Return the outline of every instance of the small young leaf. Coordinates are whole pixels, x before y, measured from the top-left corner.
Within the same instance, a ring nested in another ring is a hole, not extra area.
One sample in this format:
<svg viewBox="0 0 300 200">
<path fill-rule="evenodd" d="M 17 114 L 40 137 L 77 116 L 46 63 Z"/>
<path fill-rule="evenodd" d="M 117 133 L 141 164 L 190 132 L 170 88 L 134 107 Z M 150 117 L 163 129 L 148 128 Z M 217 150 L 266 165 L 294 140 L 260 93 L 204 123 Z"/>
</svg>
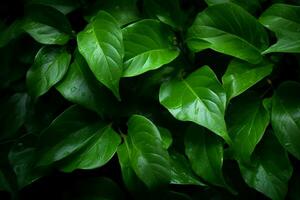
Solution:
<svg viewBox="0 0 300 200">
<path fill-rule="evenodd" d="M 148 20 L 143 20 L 130 25 L 126 27 L 122 30 L 124 37 L 125 54 L 124 71 L 123 76 L 128 77 L 136 76 L 145 72 L 159 68 L 163 65 L 168 63 L 175 59 L 179 54 L 178 50 L 173 43 L 175 35 L 163 24 L 156 20 Z"/>
<path fill-rule="evenodd" d="M 300 160 L 300 117 L 299 113 L 300 105 L 300 83 L 288 81 L 281 84 L 275 93 L 272 99 L 272 104 L 271 121 L 274 132 L 279 141 L 283 147 L 293 155 Z"/>
<path fill-rule="evenodd" d="M 44 94 L 53 86 L 62 79 L 66 72 L 70 64 L 71 56 L 65 49 L 61 47 L 49 46 L 45 46 L 39 50 L 36 56 L 33 64 L 27 73 L 27 77 L 26 81 L 29 92 L 35 98 L 40 96 Z"/>
<path fill-rule="evenodd" d="M 265 50 L 268 46 L 268 36 L 266 31 L 262 25 L 252 16 L 240 7 L 231 3 L 226 3 L 222 4 L 217 4 L 209 7 L 202 12 L 199 13 L 192 27 L 188 30 L 187 43 L 191 50 L 198 52 L 209 48 L 221 53 L 241 59 L 251 63 L 256 64 L 262 61 L 262 57 L 261 52 Z"/>
<path fill-rule="evenodd" d="M 208 66 L 204 66 L 191 74 L 186 79 L 178 80 L 172 80 L 166 83 L 161 86 L 159 95 L 160 103 L 168 109 L 175 118 L 184 121 L 191 121 L 205 127 L 224 138 L 230 144 L 230 139 L 227 133 L 224 117 L 226 104 L 226 94 L 222 86 L 213 71 Z"/>
<path fill-rule="evenodd" d="M 108 13 L 104 11 L 100 11 L 92 20 L 86 27 L 84 30 L 77 35 L 78 48 L 80 53 L 81 53 L 87 62 L 91 70 L 94 74 L 98 80 L 111 90 L 118 99 L 119 97 L 119 81 L 122 74 L 123 69 L 122 65 L 124 53 L 123 40 L 122 32 L 117 21 Z"/>
</svg>

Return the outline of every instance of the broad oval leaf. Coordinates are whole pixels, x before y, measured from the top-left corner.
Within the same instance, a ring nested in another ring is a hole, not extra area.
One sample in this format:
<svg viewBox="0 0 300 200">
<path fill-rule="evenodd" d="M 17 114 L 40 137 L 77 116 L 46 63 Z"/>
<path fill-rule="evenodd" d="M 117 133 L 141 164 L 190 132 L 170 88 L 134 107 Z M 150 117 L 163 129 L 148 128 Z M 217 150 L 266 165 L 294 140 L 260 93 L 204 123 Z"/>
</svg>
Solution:
<svg viewBox="0 0 300 200">
<path fill-rule="evenodd" d="M 171 184 L 186 185 L 194 185 L 205 186 L 205 184 L 201 182 L 197 176 L 194 173 L 191 168 L 187 159 L 182 155 L 174 152 L 170 154 L 171 160 Z"/>
<path fill-rule="evenodd" d="M 81 53 L 87 62 L 91 70 L 99 81 L 111 90 L 118 99 L 119 97 L 119 81 L 122 74 L 123 69 L 122 65 L 124 53 L 123 40 L 122 32 L 117 21 L 108 13 L 104 11 L 100 11 L 92 20 L 86 27 L 86 28 L 77 35 L 78 48 L 80 53 Z"/>
<path fill-rule="evenodd" d="M 230 139 L 227 133 L 224 117 L 226 105 L 226 94 L 222 86 L 213 71 L 207 66 L 204 66 L 191 74 L 186 79 L 178 80 L 172 80 L 163 84 L 160 89 L 159 97 L 160 103 L 168 109 L 175 118 L 184 121 L 191 121 L 205 127 L 224 138 L 230 144 Z"/>
<path fill-rule="evenodd" d="M 168 27 L 156 20 L 145 19 L 147 20 L 142 20 L 126 27 L 122 30 L 124 38 L 125 55 L 124 60 L 124 71 L 123 76 L 130 77 L 138 75 L 147 72 L 147 71 L 157 69 L 163 65 L 168 63 L 175 59 L 179 54 L 178 49 L 174 46 L 173 41 L 175 36 Z"/>
<path fill-rule="evenodd" d="M 266 137 L 263 138 L 261 145 L 260 143 L 252 158 L 251 165 L 247 165 L 239 161 L 239 166 L 244 180 L 249 186 L 261 192 L 270 198 L 274 200 L 280 200 L 284 199 L 286 194 L 288 190 L 288 182 L 291 177 L 293 170 L 292 166 L 289 160 L 286 152 L 280 145 L 276 139 L 271 132 L 266 132 Z"/>
<path fill-rule="evenodd" d="M 231 146 L 235 154 L 237 160 L 250 161 L 250 157 L 256 146 L 262 138 L 265 131 L 270 121 L 269 113 L 265 109 L 260 98 L 254 93 L 249 93 L 238 98 L 230 105 L 226 115 L 227 122 L 228 128 L 228 132 L 233 142 Z"/>
<path fill-rule="evenodd" d="M 44 94 L 53 86 L 62 79 L 67 71 L 71 59 L 71 55 L 67 52 L 65 48 L 52 46 L 45 46 L 39 50 L 36 56 L 33 64 L 27 73 L 26 81 L 29 93 L 34 97 L 38 97 Z"/>
<path fill-rule="evenodd" d="M 262 62 L 258 64 L 251 64 L 237 59 L 233 59 L 228 66 L 226 71 L 222 78 L 222 80 L 223 84 L 228 96 L 228 99 L 232 99 L 232 98 L 237 96 L 244 92 L 251 87 L 270 74 L 271 74 L 273 68 L 273 64 L 269 62 L 265 61 Z"/>
<path fill-rule="evenodd" d="M 271 121 L 274 132 L 279 141 L 283 147 L 293 155 L 300 160 L 300 111 L 299 113 L 300 107 L 300 93 L 299 95 L 300 88 L 300 84 L 295 82 L 288 81 L 281 84 L 277 90 L 272 98 L 272 104 Z"/>
<path fill-rule="evenodd" d="M 69 40 L 72 34 L 72 29 L 70 24 L 68 20 L 64 14 L 52 7 L 40 4 L 32 4 L 26 9 L 27 17 L 23 25 L 23 29 L 38 42 L 44 44 L 56 44 L 61 45 L 66 44 Z"/>
<path fill-rule="evenodd" d="M 261 52 L 265 50 L 268 46 L 268 36 L 263 26 L 252 16 L 240 7 L 231 3 L 226 3 L 222 4 L 218 4 L 211 6 L 199 13 L 195 21 L 188 31 L 187 39 L 187 43 L 190 49 L 196 52 L 204 50 L 209 48 L 221 53 L 229 55 L 246 61 L 255 64 L 262 61 L 262 57 Z"/>
<path fill-rule="evenodd" d="M 232 189 L 227 185 L 224 179 L 222 171 L 223 161 L 223 144 L 219 137 L 214 135 L 210 135 L 208 131 L 204 128 L 199 126 L 194 125 L 189 127 L 186 133 L 184 141 L 185 147 L 185 152 L 191 164 L 192 168 L 195 172 L 195 173 L 208 182 L 217 186 L 224 187 L 230 190 Z"/>
<path fill-rule="evenodd" d="M 88 111 L 77 106 L 71 106 L 60 115 L 41 133 L 38 144 L 38 161 L 37 165 L 42 166 L 51 164 L 64 158 L 79 150 L 84 146 L 90 142 L 91 140 L 104 126 L 94 114 Z"/>
<path fill-rule="evenodd" d="M 264 54 L 268 53 L 277 52 L 296 53 L 300 53 L 300 6 L 296 6 L 285 4 L 274 4 L 268 8 L 261 16 L 259 20 L 262 24 L 275 33 L 278 39 L 276 43 L 263 52 Z"/>
<path fill-rule="evenodd" d="M 95 111 L 101 115 L 114 113 L 115 106 L 112 105 L 118 104 L 114 97 L 106 88 L 97 81 L 93 74 L 90 70 L 81 54 L 76 51 L 74 57 L 75 57 L 73 62 L 70 66 L 64 78 L 56 85 L 56 89 L 63 95 L 63 97 L 70 101 L 81 105 L 91 110 Z"/>
<path fill-rule="evenodd" d="M 97 133 L 93 136 L 87 144 L 78 151 L 64 159 L 61 164 L 60 169 L 65 172 L 70 172 L 76 169 L 93 169 L 105 165 L 113 156 L 116 152 L 119 144 L 121 143 L 121 139 L 119 135 L 112 129 L 110 125 L 103 128 L 104 129 L 99 129 Z"/>
<path fill-rule="evenodd" d="M 26 119 L 29 104 L 30 100 L 29 96 L 25 93 L 17 93 L 12 96 L 6 99 L 4 97 L 5 102 L 0 102 L 0 111 L 1 109 L 0 116 L 0 140 L 11 139 L 15 137 L 18 131 L 24 123 Z"/>
<path fill-rule="evenodd" d="M 128 135 L 126 139 L 126 143 L 129 149 L 129 156 L 131 163 L 132 167 L 137 175 L 148 187 L 152 189 L 160 186 L 169 183 L 171 177 L 170 170 L 170 160 L 169 155 L 166 149 L 164 149 L 161 136 L 157 128 L 151 121 L 144 117 L 139 115 L 133 115 L 128 122 Z"/>
</svg>

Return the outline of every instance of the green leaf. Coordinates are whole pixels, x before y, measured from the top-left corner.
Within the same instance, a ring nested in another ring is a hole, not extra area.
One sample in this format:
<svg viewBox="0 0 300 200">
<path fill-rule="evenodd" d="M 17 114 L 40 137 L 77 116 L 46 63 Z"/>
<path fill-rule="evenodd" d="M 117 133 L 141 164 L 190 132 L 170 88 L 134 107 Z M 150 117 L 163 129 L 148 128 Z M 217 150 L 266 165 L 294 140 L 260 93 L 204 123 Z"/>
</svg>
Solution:
<svg viewBox="0 0 300 200">
<path fill-rule="evenodd" d="M 66 157 L 79 150 L 86 145 L 93 139 L 95 135 L 100 134 L 104 126 L 94 114 L 83 109 L 78 106 L 71 106 L 55 119 L 42 133 L 39 139 L 38 154 L 39 159 L 37 165 L 42 166 L 51 164 L 56 161 L 60 160 Z"/>
<path fill-rule="evenodd" d="M 269 63 L 271 62 L 264 61 L 258 64 L 251 64 L 237 59 L 233 59 L 228 66 L 228 67 L 224 75 L 223 74 L 222 80 L 223 84 L 228 96 L 228 99 L 232 99 L 232 98 L 237 96 L 244 92 L 251 87 L 267 76 L 271 74 L 273 68 L 273 64 Z"/>
<path fill-rule="evenodd" d="M 175 118 L 184 121 L 191 121 L 207 128 L 225 139 L 230 144 L 230 139 L 227 133 L 224 117 L 226 104 L 226 94 L 222 86 L 213 71 L 208 66 L 204 66 L 189 75 L 186 79 L 176 80 L 172 80 L 163 84 L 160 89 L 159 99 L 161 104 L 167 108 Z"/>
<path fill-rule="evenodd" d="M 129 147 L 127 143 L 125 142 L 118 147 L 117 153 L 119 162 L 121 169 L 123 181 L 125 185 L 129 190 L 131 192 L 135 194 L 145 192 L 146 188 L 146 185 L 138 178 L 131 165 Z M 138 194 L 143 196 L 145 194 Z"/>
<path fill-rule="evenodd" d="M 253 13 L 255 14 L 255 10 L 256 11 L 261 8 L 260 3 L 260 1 L 258 0 L 244 1 L 246 0 L 205 0 L 205 1 L 209 6 L 217 4 L 225 3 L 230 2 L 234 3 L 242 7 L 248 11 L 248 12 Z"/>
<path fill-rule="evenodd" d="M 15 21 L 7 27 L 4 28 L 4 30 L 0 30 L 0 48 L 3 47 L 8 44 L 11 40 L 15 39 L 20 35 L 23 33 L 22 26 L 23 23 L 25 23 L 21 20 L 17 20 Z"/>
<path fill-rule="evenodd" d="M 221 140 L 217 136 L 209 134 L 209 132 L 204 128 L 199 126 L 193 125 L 187 130 L 184 141 L 185 147 L 185 152 L 191 164 L 192 168 L 195 172 L 195 173 L 208 182 L 214 185 L 227 188 L 227 189 L 231 190 L 225 181 L 223 175 L 222 171 L 223 159 L 223 145 Z"/>
<path fill-rule="evenodd" d="M 144 8 L 146 13 L 150 16 L 158 19 L 162 22 L 176 29 L 182 30 L 185 25 L 185 23 L 187 19 L 187 12 L 182 11 L 180 5 L 180 1 L 178 0 L 166 0 L 162 1 L 156 0 L 145 0 L 144 3 Z"/>
<path fill-rule="evenodd" d="M 42 44 L 53 44 L 62 45 L 67 43 L 70 38 L 69 35 L 59 31 L 52 27 L 38 22 L 27 20 L 24 24 L 24 26 L 23 27 L 26 32 L 38 42 Z"/>
<path fill-rule="evenodd" d="M 298 53 L 300 53 L 300 6 L 296 6 L 285 4 L 274 4 L 268 8 L 261 16 L 259 20 L 262 24 L 275 33 L 278 39 L 276 43 L 263 52 L 265 54 L 275 52 Z"/>
<path fill-rule="evenodd" d="M 272 104 L 271 121 L 274 132 L 279 141 L 284 148 L 298 159 L 300 160 L 300 117 L 299 113 L 300 105 L 300 97 L 299 93 L 300 89 L 300 84 L 295 82 L 288 81 L 281 84 L 276 91 L 272 99 Z"/>
<path fill-rule="evenodd" d="M 24 123 L 26 119 L 28 108 L 28 107 L 30 100 L 29 96 L 25 93 L 17 93 L 7 99 L 3 99 L 6 101 L 1 102 L 0 107 L 1 112 L 0 113 L 0 140 L 10 139 L 15 137 L 18 133 L 18 131 Z"/>
<path fill-rule="evenodd" d="M 124 38 L 125 55 L 124 60 L 124 70 L 123 77 L 130 77 L 139 75 L 148 71 L 156 69 L 170 62 L 176 58 L 179 54 L 178 49 L 174 46 L 173 41 L 175 36 L 168 27 L 156 20 L 145 19 L 147 20 L 142 20 L 126 27 L 122 30 Z"/>
<path fill-rule="evenodd" d="M 56 89 L 61 93 L 63 97 L 70 101 L 81 105 L 102 115 L 105 113 L 112 113 L 115 106 L 111 106 L 117 103 L 112 95 L 109 94 L 109 91 L 106 91 L 103 85 L 98 82 L 89 68 L 81 54 L 76 50 L 74 57 L 75 57 L 73 62 L 70 66 L 68 71 L 63 79 L 56 85 Z"/>
<path fill-rule="evenodd" d="M 19 139 L 12 147 L 8 155 L 9 160 L 17 177 L 18 187 L 20 189 L 24 188 L 25 186 L 29 185 L 41 177 L 45 174 L 46 174 L 46 169 L 44 168 L 35 168 L 36 156 L 36 148 L 35 146 L 36 136 L 32 135 L 26 135 L 26 136 Z"/>
<path fill-rule="evenodd" d="M 28 70 L 26 80 L 28 89 L 30 94 L 35 98 L 40 96 L 44 94 L 53 86 L 62 79 L 66 72 L 69 66 L 71 58 L 71 55 L 63 48 L 52 46 L 46 46 L 41 48 L 37 54 L 35 58 L 34 62 L 30 69 Z"/>
<path fill-rule="evenodd" d="M 246 183 L 251 187 L 264 194 L 270 198 L 274 200 L 283 200 L 287 192 L 288 186 L 288 182 L 292 174 L 293 169 L 288 158 L 287 154 L 277 141 L 275 137 L 273 137 L 271 132 L 267 132 L 265 137 L 263 139 L 262 144 L 260 144 L 252 158 L 251 165 L 245 165 L 240 162 L 239 164 L 242 175 Z"/>
<path fill-rule="evenodd" d="M 163 146 L 166 150 L 167 149 L 172 145 L 173 140 L 171 132 L 167 129 L 162 127 L 157 127 L 160 133 L 161 138 L 162 138 Z"/>
<path fill-rule="evenodd" d="M 122 74 L 122 63 L 124 54 L 123 39 L 122 32 L 117 22 L 111 15 L 104 11 L 100 11 L 94 19 L 88 24 L 86 28 L 77 35 L 77 39 L 79 51 L 83 56 L 86 60 L 91 70 L 94 74 L 98 80 L 111 90 L 118 99 L 119 97 L 119 81 Z"/>
<path fill-rule="evenodd" d="M 171 155 L 170 153 L 171 161 L 171 184 L 186 185 L 194 185 L 205 186 L 205 184 L 201 182 L 197 176 L 194 173 L 191 168 L 187 159 L 182 155 L 178 153 L 172 153 Z"/>
<path fill-rule="evenodd" d="M 137 7 L 137 0 L 109 0 L 105 3 L 107 3 L 107 5 L 104 5 L 103 8 L 104 9 L 112 15 L 117 20 L 121 27 L 122 26 L 128 24 L 135 21 L 139 19 L 139 11 Z"/>
<path fill-rule="evenodd" d="M 149 188 L 153 189 L 162 185 L 168 184 L 170 180 L 171 173 L 170 172 L 170 160 L 169 155 L 166 149 L 164 149 L 161 136 L 157 128 L 151 121 L 144 117 L 139 115 L 133 115 L 128 122 L 128 135 L 126 139 L 126 145 L 128 145 L 129 152 L 129 156 L 131 163 L 132 167 L 137 175 Z"/>
<path fill-rule="evenodd" d="M 73 11 L 79 7 L 80 5 L 79 1 L 77 0 L 27 0 L 28 3 L 35 4 L 40 4 L 50 6 L 58 10 L 64 14 L 67 14 Z"/>
<path fill-rule="evenodd" d="M 122 200 L 124 195 L 120 188 L 119 187 L 115 182 L 108 178 L 104 177 L 97 177 L 93 178 L 89 178 L 83 179 L 79 181 L 76 181 L 70 192 L 71 194 L 65 199 L 84 200 Z"/>
<path fill-rule="evenodd" d="M 188 31 L 187 40 L 187 44 L 192 51 L 198 52 L 209 48 L 215 51 L 241 59 L 251 63 L 256 64 L 262 61 L 262 57 L 261 52 L 265 50 L 268 46 L 268 36 L 263 26 L 252 16 L 240 7 L 231 3 L 225 3 L 223 4 L 217 4 L 209 7 L 198 14 L 194 23 Z"/>
<path fill-rule="evenodd" d="M 268 113 L 265 109 L 260 98 L 254 93 L 249 93 L 242 96 L 233 101 L 229 108 L 226 116 L 228 128 L 228 132 L 233 142 L 231 146 L 234 152 L 237 157 L 237 160 L 250 161 L 250 157 L 256 146 L 262 138 L 265 131 L 270 121 L 270 118 Z"/>
<path fill-rule="evenodd" d="M 78 151 L 68 157 L 62 161 L 62 165 L 60 167 L 61 170 L 65 172 L 70 172 L 76 169 L 92 169 L 100 167 L 106 164 L 113 156 L 116 152 L 119 144 L 121 143 L 121 139 L 119 135 L 112 129 L 110 125 L 98 131 L 90 140 L 87 144 Z"/>
<path fill-rule="evenodd" d="M 72 29 L 70 24 L 66 16 L 54 8 L 47 6 L 39 4 L 33 4 L 28 7 L 27 12 L 27 17 L 22 28 L 38 42 L 44 44 L 56 44 L 61 45 L 66 44 L 69 40 L 72 33 Z"/>
</svg>

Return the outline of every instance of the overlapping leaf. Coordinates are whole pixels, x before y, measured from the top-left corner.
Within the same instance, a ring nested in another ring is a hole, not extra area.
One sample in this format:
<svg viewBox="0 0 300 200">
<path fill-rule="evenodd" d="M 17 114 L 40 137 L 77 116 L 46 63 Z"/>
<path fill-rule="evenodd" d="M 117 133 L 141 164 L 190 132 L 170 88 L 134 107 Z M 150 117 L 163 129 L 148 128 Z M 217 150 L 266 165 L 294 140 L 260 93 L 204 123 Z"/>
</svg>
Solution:
<svg viewBox="0 0 300 200">
<path fill-rule="evenodd" d="M 198 175 L 208 182 L 215 185 L 227 188 L 231 191 L 231 189 L 227 184 L 224 179 L 222 170 L 223 162 L 223 145 L 221 140 L 217 136 L 211 135 L 206 129 L 202 127 L 192 126 L 187 130 L 184 141 L 185 147 L 185 152 L 191 164 L 192 168 L 195 172 Z"/>
<path fill-rule="evenodd" d="M 224 138 L 228 142 L 230 143 L 230 139 L 228 136 L 224 118 L 226 103 L 226 94 L 222 86 L 219 82 L 213 71 L 208 66 L 204 66 L 191 74 L 185 79 L 177 80 L 173 80 L 163 84 L 160 89 L 159 99 L 161 104 L 167 108 L 175 118 L 184 121 L 191 121 L 207 128 Z"/>
<path fill-rule="evenodd" d="M 251 64 L 237 59 L 233 59 L 228 66 L 226 71 L 222 78 L 222 80 L 223 84 L 228 96 L 228 100 L 239 95 L 261 80 L 267 76 L 272 72 L 273 66 L 270 62 L 264 61 L 258 64 Z"/>
<path fill-rule="evenodd" d="M 267 132 L 262 144 L 260 145 L 252 159 L 251 165 L 247 165 L 240 162 L 239 164 L 242 175 L 246 183 L 251 187 L 261 192 L 270 198 L 276 200 L 280 200 L 284 199 L 288 189 L 288 181 L 292 175 L 293 169 L 289 160 L 287 154 L 278 142 L 271 132 Z"/>
<path fill-rule="evenodd" d="M 170 160 L 168 152 L 163 147 L 162 139 L 159 132 L 157 128 L 151 121 L 144 117 L 139 115 L 133 115 L 128 122 L 128 136 L 126 139 L 126 143 L 129 153 L 129 157 L 132 167 L 137 175 L 148 187 L 152 189 L 160 186 L 164 184 L 168 184 L 170 180 L 171 176 L 170 171 Z"/>
<path fill-rule="evenodd" d="M 236 160 L 250 161 L 250 157 L 256 146 L 261 139 L 268 125 L 270 120 L 269 113 L 265 110 L 259 97 L 254 93 L 250 93 L 237 99 L 231 104 L 227 113 L 228 130 L 229 134 L 233 141 L 232 146 L 236 156 Z"/>
<path fill-rule="evenodd" d="M 208 5 L 210 6 L 216 4 L 231 2 L 236 4 L 242 7 L 251 13 L 256 13 L 254 12 L 261 8 L 260 3 L 260 1 L 258 0 L 245 1 L 243 0 L 205 0 Z"/>
<path fill-rule="evenodd" d="M 168 27 L 156 20 L 142 20 L 126 27 L 122 31 L 124 36 L 125 56 L 124 68 L 124 72 L 123 76 L 128 77 L 135 76 L 147 72 L 147 71 L 157 69 L 163 65 L 168 63 L 175 59 L 179 54 L 178 50 L 173 43 L 175 35 L 168 28 Z"/>
<path fill-rule="evenodd" d="M 87 65 L 83 57 L 77 52 L 76 52 L 74 56 L 75 57 L 73 62 L 70 66 L 68 71 L 65 76 L 63 80 L 59 82 L 56 86 L 57 90 L 68 100 L 74 103 L 79 104 L 89 109 L 93 110 L 102 115 L 113 112 L 114 106 L 110 106 L 117 102 L 114 101 L 113 96 L 108 93 L 105 89 L 103 85 L 99 84 L 90 70 Z"/>
<path fill-rule="evenodd" d="M 91 139 L 102 130 L 105 125 L 97 120 L 97 116 L 92 113 L 77 106 L 72 106 L 65 111 L 54 120 L 49 127 L 44 130 L 39 139 L 38 154 L 38 166 L 43 166 L 51 164 L 64 158 L 79 150 L 90 142 Z"/>
<path fill-rule="evenodd" d="M 104 11 L 100 11 L 92 20 L 87 26 L 84 30 L 77 35 L 78 48 L 80 53 L 81 53 L 87 62 L 91 70 L 99 81 L 107 87 L 113 92 L 115 96 L 119 98 L 119 80 L 122 75 L 123 67 L 123 58 L 124 54 L 123 39 L 122 33 L 118 23 L 110 14 Z"/>
<path fill-rule="evenodd" d="M 40 4 L 34 4 L 29 6 L 27 10 L 27 17 L 25 23 L 24 21 L 23 29 L 30 35 L 38 42 L 44 44 L 55 44 L 62 45 L 67 43 L 72 35 L 72 31 L 71 26 L 68 20 L 65 15 L 60 12 L 52 7 Z"/>
<path fill-rule="evenodd" d="M 300 52 L 300 6 L 296 6 L 285 4 L 274 4 L 266 10 L 261 16 L 259 20 L 262 24 L 275 33 L 278 39 L 276 43 L 263 52 L 264 54 L 269 53 L 275 52 L 298 53 Z"/>
<path fill-rule="evenodd" d="M 198 14 L 193 24 L 188 31 L 187 42 L 191 50 L 198 52 L 209 48 L 221 53 L 241 59 L 254 64 L 258 63 L 262 61 L 262 57 L 261 53 L 268 47 L 268 36 L 263 26 L 252 16 L 240 7 L 231 3 L 225 3 L 223 4 L 217 4 L 209 7 Z"/>
<path fill-rule="evenodd" d="M 272 109 L 271 120 L 273 129 L 276 136 L 283 147 L 297 158 L 300 159 L 300 117 L 299 113 L 300 107 L 300 97 L 299 93 L 300 89 L 300 83 L 288 81 L 281 84 L 275 93 L 272 99 Z"/>
<path fill-rule="evenodd" d="M 45 46 L 39 50 L 36 56 L 33 64 L 27 73 L 27 86 L 30 94 L 34 97 L 38 97 L 44 94 L 53 86 L 62 79 L 67 71 L 71 59 L 71 55 L 67 52 L 65 48 L 52 46 Z"/>
<path fill-rule="evenodd" d="M 109 126 L 107 126 L 97 132 L 84 147 L 77 152 L 69 156 L 69 157 L 62 161 L 62 165 L 60 167 L 63 171 L 68 172 L 72 171 L 76 169 L 93 169 L 105 165 L 112 157 L 116 153 L 119 143 L 120 145 L 121 140 L 120 136 Z"/>
</svg>

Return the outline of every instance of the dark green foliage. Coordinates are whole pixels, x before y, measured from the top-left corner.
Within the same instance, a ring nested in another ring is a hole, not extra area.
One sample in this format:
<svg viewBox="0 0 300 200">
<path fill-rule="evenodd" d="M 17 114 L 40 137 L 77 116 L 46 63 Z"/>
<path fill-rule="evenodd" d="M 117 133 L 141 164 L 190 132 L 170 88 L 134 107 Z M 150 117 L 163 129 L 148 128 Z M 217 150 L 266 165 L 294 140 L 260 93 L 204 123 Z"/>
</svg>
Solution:
<svg viewBox="0 0 300 200">
<path fill-rule="evenodd" d="M 1 4 L 0 34 L 0 199 L 96 199 L 118 200 L 123 199 L 193 200 L 204 199 L 299 199 L 300 167 L 300 3 L 294 0 L 96 0 L 24 0 L 17 5 Z"/>
</svg>

